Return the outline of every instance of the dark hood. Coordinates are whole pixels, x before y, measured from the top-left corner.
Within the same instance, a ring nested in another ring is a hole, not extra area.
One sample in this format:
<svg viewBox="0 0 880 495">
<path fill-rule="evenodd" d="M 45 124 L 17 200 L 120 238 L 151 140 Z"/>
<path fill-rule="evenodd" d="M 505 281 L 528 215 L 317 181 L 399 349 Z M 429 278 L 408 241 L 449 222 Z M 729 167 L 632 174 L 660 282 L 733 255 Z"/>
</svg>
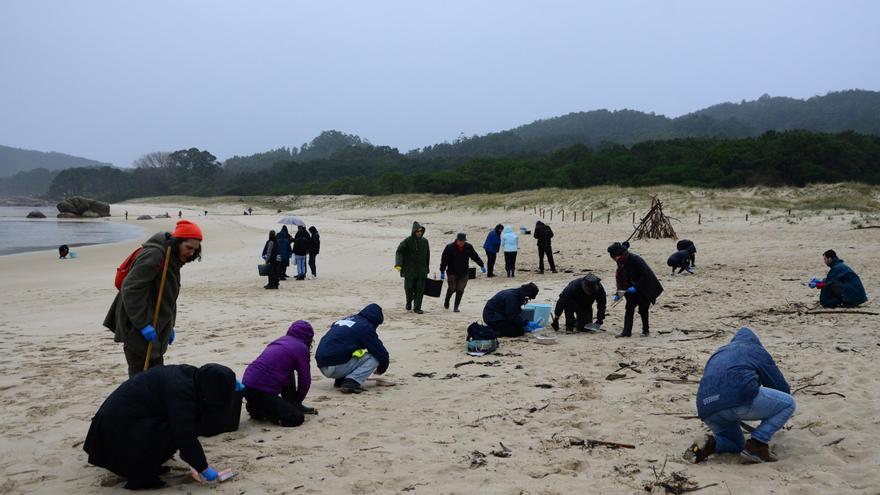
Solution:
<svg viewBox="0 0 880 495">
<path fill-rule="evenodd" d="M 494 229 L 500 235 L 502 231 L 503 233 L 504 227 L 502 224 L 497 224 Z"/>
<path fill-rule="evenodd" d="M 196 386 L 196 392 L 200 406 L 209 411 L 221 409 L 229 405 L 235 386 L 235 375 L 232 370 L 222 365 L 211 363 L 203 366 L 198 369 L 195 376 Z"/>
<path fill-rule="evenodd" d="M 376 326 L 378 326 L 382 324 L 384 320 L 383 312 L 381 307 L 375 303 L 371 303 L 359 312 L 358 315 L 366 319 Z"/>
<path fill-rule="evenodd" d="M 286 335 L 296 338 L 308 346 L 311 346 L 314 336 L 313 328 L 309 322 L 302 320 L 297 320 L 291 324 Z"/>
<path fill-rule="evenodd" d="M 289 232 L 286 225 L 281 228 L 281 229 L 279 233 L 277 234 L 277 238 L 281 239 L 285 239 L 289 238 Z"/>
<path fill-rule="evenodd" d="M 535 299 L 539 291 L 539 289 L 537 285 L 533 283 L 529 283 L 521 286 L 520 291 L 521 295 L 530 299 Z"/>
<path fill-rule="evenodd" d="M 417 230 L 422 229 L 424 232 L 425 228 L 418 222 L 414 220 L 411 231 L 411 236 L 415 237 L 415 234 Z M 424 237 L 424 233 L 423 231 L 423 235 Z"/>
</svg>

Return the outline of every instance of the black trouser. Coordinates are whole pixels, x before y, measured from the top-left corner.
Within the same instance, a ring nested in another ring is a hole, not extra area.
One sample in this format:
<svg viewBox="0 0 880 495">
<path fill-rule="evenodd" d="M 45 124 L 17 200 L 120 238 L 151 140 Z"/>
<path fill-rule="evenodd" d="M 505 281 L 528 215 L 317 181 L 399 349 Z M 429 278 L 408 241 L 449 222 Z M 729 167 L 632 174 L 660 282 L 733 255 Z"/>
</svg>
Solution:
<svg viewBox="0 0 880 495">
<path fill-rule="evenodd" d="M 678 269 L 678 273 L 681 273 L 686 270 L 690 267 L 690 262 L 688 258 L 684 258 L 679 265 L 674 265 L 670 263 L 667 264 L 672 267 L 672 273 L 675 274 L 675 271 L 677 267 Z"/>
<path fill-rule="evenodd" d="M 494 276 L 494 266 L 496 261 L 497 253 L 489 252 L 487 249 L 486 253 L 487 259 L 487 276 Z"/>
<path fill-rule="evenodd" d="M 454 292 L 455 296 L 454 308 L 458 308 L 460 304 L 464 291 L 468 282 L 468 274 L 459 275 L 453 274 L 447 272 L 447 291 L 446 293 L 444 307 L 448 308 L 451 296 Z"/>
<path fill-rule="evenodd" d="M 269 287 L 278 287 L 279 285 L 280 262 L 274 261 L 268 261 L 269 268 L 268 279 L 269 279 L 268 284 Z"/>
<path fill-rule="evenodd" d="M 128 366 L 128 373 L 130 378 L 144 371 L 144 366 L 146 358 L 146 354 L 142 355 L 137 354 L 129 349 L 128 347 L 124 346 L 124 353 Z M 162 366 L 164 363 L 163 355 L 157 358 L 151 358 L 149 366 L 151 368 L 155 366 Z"/>
<path fill-rule="evenodd" d="M 523 327 L 513 322 L 505 320 L 489 322 L 486 324 L 493 329 L 497 337 L 518 337 L 524 335 L 525 331 Z"/>
<path fill-rule="evenodd" d="M 637 307 L 642 323 L 642 333 L 646 334 L 649 333 L 649 314 L 650 302 L 642 296 L 638 294 L 625 293 L 625 297 L 626 301 L 625 310 L 623 335 L 631 335 L 634 322 L 634 314 Z"/>
<path fill-rule="evenodd" d="M 504 252 L 505 268 L 508 277 L 515 277 L 515 269 L 517 254 L 516 250 L 511 252 Z"/>
<path fill-rule="evenodd" d="M 265 420 L 286 427 L 295 427 L 301 425 L 304 421 L 304 415 L 298 406 L 296 399 L 296 393 L 295 382 L 292 377 L 291 384 L 282 391 L 281 396 L 271 394 L 246 387 L 243 395 L 247 401 L 246 408 L 251 417 L 256 420 Z"/>
<path fill-rule="evenodd" d="M 308 256 L 308 265 L 310 269 L 313 276 L 314 277 L 316 277 L 316 260 L 317 254 L 311 254 L 311 252 Z"/>
<path fill-rule="evenodd" d="M 539 271 L 542 272 L 544 271 L 544 256 L 546 255 L 549 266 L 552 272 L 556 270 L 552 252 L 552 247 L 550 246 L 545 247 L 541 245 L 538 245 L 539 263 Z"/>
<path fill-rule="evenodd" d="M 690 266 L 695 266 L 695 253 L 691 253 L 689 256 Z"/>
<path fill-rule="evenodd" d="M 575 328 L 579 331 L 583 331 L 586 324 L 592 323 L 592 303 L 566 301 L 561 308 L 558 302 L 554 312 L 557 315 L 564 311 L 565 316 L 565 325 L 566 329 L 571 329 Z"/>
<path fill-rule="evenodd" d="M 289 259 L 280 262 L 279 269 L 279 279 L 287 278 L 287 269 L 289 265 Z"/>
</svg>

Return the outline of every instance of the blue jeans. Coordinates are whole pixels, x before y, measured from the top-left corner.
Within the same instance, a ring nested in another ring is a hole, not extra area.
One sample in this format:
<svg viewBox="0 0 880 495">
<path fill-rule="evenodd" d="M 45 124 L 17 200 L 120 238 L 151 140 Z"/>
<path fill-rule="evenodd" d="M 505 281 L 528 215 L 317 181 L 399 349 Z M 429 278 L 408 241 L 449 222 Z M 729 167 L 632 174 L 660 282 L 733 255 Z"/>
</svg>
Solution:
<svg viewBox="0 0 880 495">
<path fill-rule="evenodd" d="M 297 276 L 301 277 L 305 277 L 306 273 L 306 260 L 307 256 L 303 255 L 296 255 L 294 256 L 297 269 Z"/>
<path fill-rule="evenodd" d="M 349 361 L 340 365 L 327 366 L 319 368 L 322 373 L 325 377 L 334 379 L 349 378 L 354 380 L 361 384 L 379 367 L 379 362 L 371 355 L 368 353 L 360 358 L 356 358 L 352 357 Z"/>
<path fill-rule="evenodd" d="M 794 412 L 796 407 L 794 398 L 790 395 L 780 391 L 764 387 L 760 387 L 758 394 L 750 404 L 722 410 L 704 419 L 704 423 L 710 428 L 715 436 L 716 446 L 715 451 L 737 453 L 743 450 L 745 442 L 740 425 L 740 420 L 761 420 L 760 424 L 751 434 L 752 438 L 763 443 L 769 443 L 774 434 L 781 429 Z"/>
</svg>

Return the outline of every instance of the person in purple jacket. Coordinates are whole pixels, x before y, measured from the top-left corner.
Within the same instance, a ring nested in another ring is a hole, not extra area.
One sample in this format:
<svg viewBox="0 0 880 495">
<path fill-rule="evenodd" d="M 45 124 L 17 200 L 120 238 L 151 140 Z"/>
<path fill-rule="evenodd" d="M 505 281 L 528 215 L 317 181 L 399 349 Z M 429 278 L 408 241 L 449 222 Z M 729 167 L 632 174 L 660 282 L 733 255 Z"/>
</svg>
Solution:
<svg viewBox="0 0 880 495">
<path fill-rule="evenodd" d="M 286 335 L 270 343 L 260 355 L 245 370 L 242 381 L 245 386 L 244 396 L 247 401 L 246 408 L 253 420 L 264 420 L 287 427 L 296 427 L 304 422 L 304 414 L 317 414 L 314 409 L 302 404 L 307 395 L 311 384 L 310 353 L 314 335 L 313 328 L 307 321 L 297 320 L 291 324 Z"/>
</svg>

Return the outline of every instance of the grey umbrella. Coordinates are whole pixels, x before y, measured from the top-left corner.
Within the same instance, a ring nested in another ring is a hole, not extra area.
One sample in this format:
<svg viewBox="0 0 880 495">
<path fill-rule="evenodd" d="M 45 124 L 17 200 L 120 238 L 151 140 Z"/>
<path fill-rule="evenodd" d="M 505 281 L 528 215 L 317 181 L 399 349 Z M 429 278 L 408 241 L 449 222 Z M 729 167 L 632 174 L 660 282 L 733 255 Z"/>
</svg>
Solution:
<svg viewBox="0 0 880 495">
<path fill-rule="evenodd" d="M 306 225 L 304 221 L 300 217 L 296 216 L 287 216 L 281 218 L 278 223 L 283 224 L 301 226 L 305 227 Z"/>
</svg>

